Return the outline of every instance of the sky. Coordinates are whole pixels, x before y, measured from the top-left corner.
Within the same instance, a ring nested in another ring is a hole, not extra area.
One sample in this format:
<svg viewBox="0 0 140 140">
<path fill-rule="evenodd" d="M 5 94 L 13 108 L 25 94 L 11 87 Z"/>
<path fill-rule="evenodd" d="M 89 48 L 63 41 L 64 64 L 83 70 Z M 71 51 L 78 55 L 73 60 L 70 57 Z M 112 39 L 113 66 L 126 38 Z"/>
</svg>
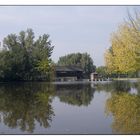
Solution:
<svg viewBox="0 0 140 140">
<path fill-rule="evenodd" d="M 49 34 L 53 45 L 55 46 L 53 51 L 52 58 L 54 62 L 57 62 L 60 56 L 66 55 L 70 53 L 75 53 L 80 52 L 82 53 L 87 52 L 92 58 L 96 66 L 100 66 L 105 64 L 104 61 L 104 56 L 105 50 L 111 46 L 110 41 L 111 33 L 117 30 L 118 25 L 122 23 L 127 16 L 127 10 L 133 11 L 135 9 L 139 9 L 139 6 L 0 6 L 0 42 L 2 42 L 3 38 L 9 34 L 14 33 L 18 34 L 21 30 L 25 30 L 28 28 L 32 28 L 36 36 L 45 34 Z"/>
</svg>

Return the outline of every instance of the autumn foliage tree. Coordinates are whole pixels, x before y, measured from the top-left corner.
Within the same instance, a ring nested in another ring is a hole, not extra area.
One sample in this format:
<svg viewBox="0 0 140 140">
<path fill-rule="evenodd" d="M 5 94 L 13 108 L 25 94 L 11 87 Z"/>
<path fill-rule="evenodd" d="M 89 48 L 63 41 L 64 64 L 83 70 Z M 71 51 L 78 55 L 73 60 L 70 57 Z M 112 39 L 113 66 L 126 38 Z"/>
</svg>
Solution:
<svg viewBox="0 0 140 140">
<path fill-rule="evenodd" d="M 140 15 L 137 14 L 133 19 L 132 16 L 129 15 L 129 20 L 126 21 L 119 26 L 117 31 L 111 34 L 111 47 L 106 51 L 105 56 L 105 61 L 109 72 L 112 73 L 112 72 L 123 73 L 135 72 L 140 70 Z"/>
</svg>

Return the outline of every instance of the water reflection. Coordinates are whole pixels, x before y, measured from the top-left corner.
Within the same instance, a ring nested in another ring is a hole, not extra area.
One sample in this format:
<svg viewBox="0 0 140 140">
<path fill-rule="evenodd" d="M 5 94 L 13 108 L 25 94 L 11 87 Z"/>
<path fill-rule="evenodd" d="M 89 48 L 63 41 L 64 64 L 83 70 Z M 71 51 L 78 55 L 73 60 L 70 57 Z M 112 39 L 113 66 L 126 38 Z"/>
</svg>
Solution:
<svg viewBox="0 0 140 140">
<path fill-rule="evenodd" d="M 55 111 L 53 107 L 54 97 L 58 98 L 60 102 L 58 103 L 66 103 L 67 105 L 74 106 L 81 108 L 82 105 L 88 109 L 92 101 L 93 103 L 96 98 L 98 93 L 101 95 L 106 93 L 108 97 L 105 103 L 105 115 L 107 114 L 108 117 L 113 117 L 113 121 L 111 123 L 110 121 L 112 130 L 109 134 L 113 133 L 130 134 L 140 134 L 140 82 L 121 81 L 112 82 L 101 84 L 72 84 L 66 85 L 68 84 L 62 85 L 63 84 L 58 85 L 43 83 L 26 83 L 0 84 L 0 122 L 12 129 L 15 128 L 19 129 L 22 132 L 34 133 L 35 129 L 39 129 L 37 123 L 44 129 L 51 127 L 53 120 L 57 120 L 57 115 L 56 117 Z M 100 102 L 96 101 L 97 108 L 93 108 L 99 110 L 101 109 L 97 107 L 100 106 Z M 91 129 L 96 129 L 95 126 L 91 126 L 90 125 Z M 75 114 L 74 113 L 71 107 L 71 114 Z M 81 116 L 78 116 L 79 121 Z M 93 120 L 95 116 L 93 113 Z M 89 121 L 85 120 L 85 123 Z M 105 97 L 103 96 L 97 96 L 100 97 Z M 84 117 L 86 118 L 87 113 Z M 57 126 L 58 128 L 62 126 Z M 77 116 L 73 116 L 73 118 Z M 74 122 L 70 122 L 71 124 Z"/>
<path fill-rule="evenodd" d="M 140 84 L 139 82 L 133 83 L 126 81 L 128 82 L 120 82 L 120 84 L 121 88 L 117 88 L 117 90 L 113 90 L 110 92 L 112 93 L 110 98 L 106 101 L 106 111 L 108 115 L 111 114 L 113 115 L 112 129 L 114 133 L 125 134 L 140 134 L 140 101 L 139 90 Z M 137 90 L 137 94 L 136 94 L 131 90 L 132 88 Z M 115 87 L 113 88 L 114 89 L 115 89 Z M 114 85 L 116 86 L 116 84 Z"/>
<path fill-rule="evenodd" d="M 49 86 L 50 85 L 46 86 L 42 84 L 19 84 L 13 83 L 15 84 L 9 84 L 1 85 L 0 88 L 0 103 L 1 121 L 5 122 L 4 123 L 4 124 L 11 128 L 14 128 L 19 127 L 22 131 L 26 131 L 32 133 L 35 128 L 35 121 L 36 121 L 42 126 L 46 128 L 50 126 L 50 122 L 52 121 L 52 116 L 53 118 L 54 114 L 53 110 L 51 106 L 52 98 L 50 98 L 50 96 L 52 93 L 53 92 L 51 87 Z"/>
<path fill-rule="evenodd" d="M 96 91 L 101 92 L 99 91 L 104 91 L 114 93 L 114 92 L 117 93 L 124 91 L 125 92 L 129 92 L 131 90 L 131 86 L 134 84 L 128 81 L 113 81 L 113 82 L 102 84 L 97 84 L 96 87 Z"/>
<path fill-rule="evenodd" d="M 10 84 L 6 83 L 8 84 L 1 84 L 0 87 L 0 121 L 10 128 L 18 128 L 22 131 L 33 133 L 36 127 L 36 123 L 39 123 L 43 128 L 47 128 L 50 127 L 54 117 L 55 117 L 55 113 L 52 106 L 52 101 L 55 96 L 59 98 L 61 102 L 64 102 L 68 104 L 79 106 L 83 105 L 85 106 L 89 105 L 93 97 L 93 92 L 94 90 L 90 88 L 90 85 L 56 85 L 44 83 L 16 83 Z"/>
<path fill-rule="evenodd" d="M 85 84 L 87 85 L 80 84 L 74 85 L 70 84 L 72 85 L 56 85 L 56 96 L 58 96 L 61 102 L 64 102 L 68 104 L 79 106 L 83 105 L 84 106 L 88 106 L 92 100 L 94 96 L 94 93 L 95 89 L 91 88 L 90 84 Z"/>
</svg>

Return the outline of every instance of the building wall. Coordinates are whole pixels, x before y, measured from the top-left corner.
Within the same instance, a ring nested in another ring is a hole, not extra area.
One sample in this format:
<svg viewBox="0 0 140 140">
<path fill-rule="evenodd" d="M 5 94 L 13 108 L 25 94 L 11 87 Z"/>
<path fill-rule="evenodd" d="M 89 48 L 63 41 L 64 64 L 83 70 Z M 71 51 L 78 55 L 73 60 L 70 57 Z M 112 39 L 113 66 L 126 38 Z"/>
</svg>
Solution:
<svg viewBox="0 0 140 140">
<path fill-rule="evenodd" d="M 56 71 L 56 77 L 55 75 L 56 79 L 55 77 L 56 80 L 54 81 L 75 81 L 83 78 L 83 72 L 79 71 Z"/>
<path fill-rule="evenodd" d="M 97 73 L 91 73 L 90 78 L 91 81 L 98 80 L 99 78 Z"/>
</svg>

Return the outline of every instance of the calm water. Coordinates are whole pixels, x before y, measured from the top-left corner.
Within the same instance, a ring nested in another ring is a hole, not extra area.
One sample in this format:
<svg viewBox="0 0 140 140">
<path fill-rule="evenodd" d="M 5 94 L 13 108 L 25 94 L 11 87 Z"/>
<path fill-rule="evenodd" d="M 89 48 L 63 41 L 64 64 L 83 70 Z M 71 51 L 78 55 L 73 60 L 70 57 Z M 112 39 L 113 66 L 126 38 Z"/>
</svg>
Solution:
<svg viewBox="0 0 140 140">
<path fill-rule="evenodd" d="M 58 84 L 36 83 L 11 83 L 0 84 L 0 134 L 140 134 L 140 82 L 119 81 L 117 82 L 113 82 L 101 84 Z"/>
</svg>

